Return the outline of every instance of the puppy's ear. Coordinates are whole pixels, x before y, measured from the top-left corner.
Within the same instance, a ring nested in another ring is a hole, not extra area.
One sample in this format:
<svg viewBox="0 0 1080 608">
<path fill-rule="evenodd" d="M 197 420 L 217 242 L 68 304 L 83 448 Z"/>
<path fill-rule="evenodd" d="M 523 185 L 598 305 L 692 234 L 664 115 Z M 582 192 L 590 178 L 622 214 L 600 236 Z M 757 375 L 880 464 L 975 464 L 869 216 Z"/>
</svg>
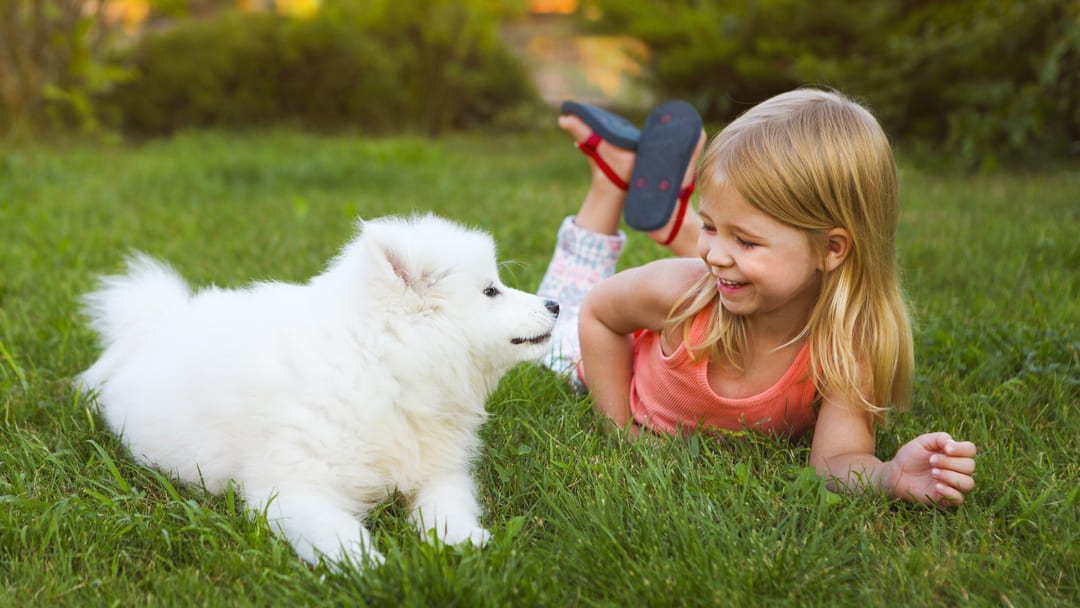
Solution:
<svg viewBox="0 0 1080 608">
<path fill-rule="evenodd" d="M 386 279 L 390 279 L 394 276 L 408 284 L 410 280 L 407 260 L 403 251 L 397 251 L 400 239 L 395 238 L 393 227 L 386 218 L 362 222 L 361 226 L 363 247 L 370 262 Z"/>
<path fill-rule="evenodd" d="M 393 272 L 406 286 L 413 287 L 417 280 L 411 275 L 404 260 L 400 257 L 399 253 L 387 248 L 382 250 L 383 255 L 390 266 Z"/>
<path fill-rule="evenodd" d="M 377 265 L 385 269 L 388 279 L 391 274 L 403 283 L 406 287 L 419 294 L 424 294 L 440 280 L 446 276 L 446 272 L 433 271 L 410 255 L 408 239 L 416 237 L 403 230 L 394 230 L 395 225 L 383 220 L 375 220 L 364 224 L 363 237 L 368 247 L 368 252 Z"/>
<path fill-rule="evenodd" d="M 392 268 L 395 275 L 410 289 L 421 295 L 425 295 L 450 273 L 449 271 L 412 267 L 407 264 L 404 259 L 398 257 L 398 253 L 391 249 L 385 249 L 386 258 Z"/>
</svg>

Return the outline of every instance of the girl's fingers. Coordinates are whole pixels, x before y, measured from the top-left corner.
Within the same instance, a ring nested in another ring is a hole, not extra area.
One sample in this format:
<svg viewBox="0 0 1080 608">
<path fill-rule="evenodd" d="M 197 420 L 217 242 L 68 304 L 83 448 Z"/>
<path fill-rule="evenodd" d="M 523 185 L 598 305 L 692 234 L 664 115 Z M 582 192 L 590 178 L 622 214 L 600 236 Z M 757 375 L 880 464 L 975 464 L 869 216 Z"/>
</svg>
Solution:
<svg viewBox="0 0 1080 608">
<path fill-rule="evenodd" d="M 977 454 L 977 449 L 974 443 L 966 441 L 963 442 L 951 441 L 944 446 L 944 451 L 948 456 L 972 458 Z"/>
<path fill-rule="evenodd" d="M 973 479 L 970 475 L 959 473 L 954 471 L 939 469 L 934 469 L 932 473 L 934 479 L 938 482 L 937 486 L 946 486 L 958 492 L 963 493 L 969 492 L 973 489 L 975 484 Z"/>
<path fill-rule="evenodd" d="M 940 504 L 951 505 L 957 505 L 962 503 L 964 499 L 964 495 L 955 489 L 945 484 L 937 483 L 935 488 L 940 497 L 936 502 Z"/>
<path fill-rule="evenodd" d="M 938 469 L 953 471 L 967 475 L 971 475 L 975 469 L 975 461 L 969 457 L 951 457 L 940 454 L 936 454 L 930 457 L 930 464 L 934 467 Z"/>
</svg>

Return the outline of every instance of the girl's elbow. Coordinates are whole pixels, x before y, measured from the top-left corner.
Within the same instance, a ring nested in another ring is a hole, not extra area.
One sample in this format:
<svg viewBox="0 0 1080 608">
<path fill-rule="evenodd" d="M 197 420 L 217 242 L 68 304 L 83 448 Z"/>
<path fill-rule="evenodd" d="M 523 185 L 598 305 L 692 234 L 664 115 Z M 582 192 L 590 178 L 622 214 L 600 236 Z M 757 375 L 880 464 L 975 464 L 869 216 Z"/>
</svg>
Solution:
<svg viewBox="0 0 1080 608">
<path fill-rule="evenodd" d="M 819 455 L 811 453 L 808 460 L 808 465 L 814 469 L 819 476 L 828 478 L 830 470 L 825 459 Z"/>
<path fill-rule="evenodd" d="M 593 294 L 593 292 L 589 292 L 583 300 L 579 309 L 579 325 L 587 323 L 596 323 L 598 318 L 597 315 L 597 299 Z"/>
</svg>

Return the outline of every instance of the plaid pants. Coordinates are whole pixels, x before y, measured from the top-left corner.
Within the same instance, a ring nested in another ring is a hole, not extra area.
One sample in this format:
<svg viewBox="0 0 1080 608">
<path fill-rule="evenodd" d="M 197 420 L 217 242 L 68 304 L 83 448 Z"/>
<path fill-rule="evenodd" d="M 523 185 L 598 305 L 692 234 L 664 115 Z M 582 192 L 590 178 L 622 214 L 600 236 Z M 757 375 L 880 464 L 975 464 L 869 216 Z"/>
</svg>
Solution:
<svg viewBox="0 0 1080 608">
<path fill-rule="evenodd" d="M 581 355 L 578 334 L 578 323 L 580 307 L 589 290 L 603 280 L 614 274 L 617 261 L 627 239 L 621 231 L 616 235 L 599 234 L 580 228 L 573 223 L 574 215 L 564 219 L 558 233 L 556 245 L 552 259 L 537 291 L 537 295 L 560 303 L 560 314 L 553 332 L 552 350 L 540 363 L 559 374 L 568 374 L 575 385 L 580 385 L 575 369 Z"/>
</svg>

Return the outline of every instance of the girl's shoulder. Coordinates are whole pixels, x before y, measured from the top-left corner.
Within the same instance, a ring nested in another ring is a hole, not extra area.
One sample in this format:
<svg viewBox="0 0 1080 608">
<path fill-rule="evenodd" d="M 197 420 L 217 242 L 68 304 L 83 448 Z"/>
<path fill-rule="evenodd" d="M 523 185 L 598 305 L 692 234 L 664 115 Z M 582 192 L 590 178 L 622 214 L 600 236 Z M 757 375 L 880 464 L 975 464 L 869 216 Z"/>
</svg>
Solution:
<svg viewBox="0 0 1080 608">
<path fill-rule="evenodd" d="M 666 313 L 678 301 L 683 298 L 692 287 L 701 280 L 708 271 L 705 265 L 699 258 L 664 258 L 646 264 L 635 269 L 634 281 L 639 289 L 648 292 L 661 303 Z"/>
<path fill-rule="evenodd" d="M 594 288 L 589 297 L 593 304 L 610 315 L 616 315 L 620 326 L 661 331 L 672 308 L 707 271 L 702 260 L 688 258 L 666 258 L 620 272 Z"/>
<path fill-rule="evenodd" d="M 703 275 L 707 274 L 708 270 L 703 261 L 697 258 L 681 258 L 664 258 L 651 262 L 639 267 L 638 269 L 649 274 L 659 285 L 672 288 L 677 291 L 685 291 L 700 279 Z"/>
</svg>

